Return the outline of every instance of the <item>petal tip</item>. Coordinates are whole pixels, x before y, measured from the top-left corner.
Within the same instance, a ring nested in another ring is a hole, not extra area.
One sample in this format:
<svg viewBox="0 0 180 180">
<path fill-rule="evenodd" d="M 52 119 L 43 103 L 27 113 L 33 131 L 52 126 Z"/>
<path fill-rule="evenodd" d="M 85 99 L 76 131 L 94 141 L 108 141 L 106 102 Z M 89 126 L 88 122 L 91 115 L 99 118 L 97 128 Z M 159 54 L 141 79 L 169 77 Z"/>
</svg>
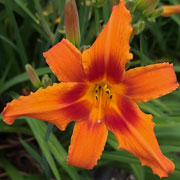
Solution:
<svg viewBox="0 0 180 180">
<path fill-rule="evenodd" d="M 66 82 L 80 82 L 84 81 L 85 77 L 84 71 L 82 65 L 82 57 L 81 53 L 71 42 L 66 39 L 63 38 L 61 41 L 52 47 L 47 51 L 43 53 L 43 55 L 45 58 L 47 63 L 52 71 L 57 77 L 59 81 Z"/>
<path fill-rule="evenodd" d="M 175 166 L 173 162 L 171 160 L 164 156 L 161 157 L 163 157 L 162 162 L 159 167 L 160 168 L 155 168 L 151 167 L 153 172 L 153 174 L 155 174 L 159 176 L 160 178 L 167 177 L 168 177 L 168 175 L 174 172 Z"/>
<path fill-rule="evenodd" d="M 3 117 L 3 119 L 2 119 L 6 124 L 11 125 L 13 124 L 16 118 L 14 117 L 12 117 L 8 116 L 8 114 L 7 110 L 11 105 L 11 103 L 13 103 L 14 99 L 13 101 L 6 104 L 6 105 L 1 113 Z"/>
<path fill-rule="evenodd" d="M 173 64 L 168 62 L 164 62 L 164 63 L 149 65 L 144 67 L 140 67 L 128 70 L 125 75 L 125 79 L 124 81 L 127 86 L 127 94 L 133 98 L 136 102 L 145 102 L 165 95 L 177 89 L 179 85 L 177 81 L 176 75 L 173 68 Z"/>
<path fill-rule="evenodd" d="M 70 144 L 68 153 L 67 162 L 69 164 L 80 168 L 91 169 L 97 164 L 97 162 L 100 158 L 106 142 L 108 132 L 106 127 L 102 122 L 101 126 L 99 123 L 98 125 L 93 123 L 89 124 L 89 119 L 84 121 L 78 122 L 75 123 L 75 126 L 71 140 L 71 144 Z"/>
</svg>

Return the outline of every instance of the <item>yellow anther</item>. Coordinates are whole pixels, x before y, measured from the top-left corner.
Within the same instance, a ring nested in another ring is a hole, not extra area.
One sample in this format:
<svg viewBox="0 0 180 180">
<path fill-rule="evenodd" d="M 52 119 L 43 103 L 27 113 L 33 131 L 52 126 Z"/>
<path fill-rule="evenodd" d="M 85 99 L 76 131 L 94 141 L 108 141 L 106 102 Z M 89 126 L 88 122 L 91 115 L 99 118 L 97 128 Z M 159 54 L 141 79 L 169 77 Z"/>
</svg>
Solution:
<svg viewBox="0 0 180 180">
<path fill-rule="evenodd" d="M 106 105 L 109 101 L 111 98 L 112 100 L 112 95 L 110 89 L 109 89 L 107 84 L 102 84 L 104 85 L 97 85 L 94 91 L 94 98 L 96 102 L 96 105 L 98 101 L 98 104 L 102 105 Z"/>
<path fill-rule="evenodd" d="M 110 94 L 110 90 L 108 89 L 105 90 L 106 94 Z"/>
</svg>

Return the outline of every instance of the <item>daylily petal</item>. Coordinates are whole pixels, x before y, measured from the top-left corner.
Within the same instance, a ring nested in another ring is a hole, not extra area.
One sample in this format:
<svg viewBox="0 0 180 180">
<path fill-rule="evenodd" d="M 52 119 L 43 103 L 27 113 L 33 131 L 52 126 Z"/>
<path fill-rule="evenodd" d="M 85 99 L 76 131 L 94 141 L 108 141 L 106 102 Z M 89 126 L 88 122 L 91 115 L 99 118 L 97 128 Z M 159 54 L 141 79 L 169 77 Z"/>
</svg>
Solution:
<svg viewBox="0 0 180 180">
<path fill-rule="evenodd" d="M 111 16 L 108 23 L 102 31 L 93 45 L 88 49 L 83 52 L 83 64 L 84 68 L 89 80 L 92 81 L 101 80 L 99 79 L 105 78 L 109 81 L 113 83 L 119 83 L 123 77 L 125 64 L 132 58 L 132 54 L 128 52 L 130 48 L 129 45 L 129 40 L 132 32 L 132 28 L 130 24 L 131 20 L 130 12 L 126 9 L 125 4 L 123 0 L 122 0 L 118 6 L 114 6 Z"/>
<path fill-rule="evenodd" d="M 144 114 L 134 102 L 129 98 L 125 96 L 117 97 L 117 107 L 111 108 L 104 117 L 107 126 L 109 130 L 113 132 L 117 139 L 119 143 L 119 147 L 126 150 L 135 156 L 140 160 L 142 164 L 150 167 L 154 171 L 152 172 L 162 177 L 166 177 L 170 173 L 174 172 L 174 164 L 162 154 L 157 141 L 153 130 L 154 126 L 151 115 Z"/>
<path fill-rule="evenodd" d="M 50 122 L 54 124 L 63 131 L 66 128 L 67 124 L 72 121 L 88 119 L 86 118 L 89 116 L 91 105 L 88 100 L 82 98 L 85 93 L 86 93 L 87 87 L 84 83 L 61 83 L 59 84 L 55 84 L 45 89 L 40 89 L 33 93 L 28 96 L 21 96 L 17 99 L 7 104 L 2 113 L 3 115 L 3 120 L 8 124 L 12 124 L 18 117 L 22 116 L 26 116 Z"/>
<path fill-rule="evenodd" d="M 65 39 L 62 39 L 61 42 L 60 42 L 51 48 L 51 49 L 44 53 L 43 54 L 49 66 L 53 72 L 57 77 L 59 81 L 66 82 L 82 82 L 85 78 L 85 76 L 82 64 L 82 57 L 80 52 L 72 43 Z"/>
<path fill-rule="evenodd" d="M 67 160 L 68 164 L 82 168 L 91 169 L 96 165 L 97 161 L 100 157 L 104 148 L 106 141 L 108 132 L 106 127 L 104 123 L 93 122 L 89 119 L 80 122 L 76 122 L 71 140 L 71 144 L 69 148 L 69 152 Z"/>
<path fill-rule="evenodd" d="M 127 91 L 126 94 L 134 100 L 139 102 L 146 101 L 157 98 L 163 95 L 165 95 L 173 91 L 179 86 L 177 82 L 177 79 L 175 73 L 173 69 L 173 65 L 168 63 L 163 63 L 161 64 L 150 65 L 148 66 L 135 68 L 126 72 L 125 74 L 125 78 L 123 82 L 127 87 Z"/>
</svg>

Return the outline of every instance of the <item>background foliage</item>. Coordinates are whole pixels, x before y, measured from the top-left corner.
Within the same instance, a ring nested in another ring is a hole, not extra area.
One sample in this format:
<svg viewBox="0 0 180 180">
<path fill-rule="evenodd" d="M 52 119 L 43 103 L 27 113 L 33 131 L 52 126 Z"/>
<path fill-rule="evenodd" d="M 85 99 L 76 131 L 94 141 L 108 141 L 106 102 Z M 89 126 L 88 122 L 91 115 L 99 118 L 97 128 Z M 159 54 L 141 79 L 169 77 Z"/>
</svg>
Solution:
<svg viewBox="0 0 180 180">
<path fill-rule="evenodd" d="M 105 180 L 113 177 L 117 177 L 141 180 L 154 180 L 159 179 L 156 175 L 152 175 L 152 171 L 146 167 L 142 167 L 137 159 L 130 154 L 122 150 L 117 150 L 117 143 L 113 135 L 109 134 L 107 143 L 101 159 L 99 161 L 97 167 L 90 171 L 70 166 L 66 164 L 67 151 L 74 124 L 70 124 L 65 132 L 61 132 L 51 125 L 46 123 L 29 118 L 21 118 L 15 122 L 14 126 L 8 126 L 2 122 L 2 115 L 0 115 L 0 134 L 1 138 L 0 145 L 0 179 L 24 180 L 47 179 L 67 180 L 65 179 L 82 180 L 101 179 Z M 65 0 L 0 0 L 0 108 L 2 110 L 6 103 L 12 99 L 17 97 L 21 94 L 25 95 L 35 90 L 32 86 L 25 71 L 25 65 L 28 63 L 34 66 L 41 79 L 44 74 L 48 73 L 54 82 L 57 80 L 51 72 L 41 54 L 65 36 L 64 23 L 64 8 Z M 155 22 L 148 22 L 143 16 L 138 17 L 138 13 L 133 13 L 133 23 L 136 23 L 140 19 L 146 22 L 146 26 L 143 32 L 135 36 L 131 40 L 131 50 L 134 54 L 134 58 L 128 68 L 167 61 L 172 62 L 179 80 L 180 66 L 180 15 L 175 15 L 169 18 L 158 17 Z M 176 166 L 175 173 L 164 179 L 171 180 L 180 180 L 180 159 L 179 155 L 180 149 L 180 89 L 164 97 L 145 103 L 138 104 L 144 112 L 153 114 L 156 125 L 155 130 L 159 143 L 164 154 L 174 161 Z M 77 2 L 80 23 L 81 37 L 81 47 L 85 45 L 91 45 L 104 25 L 108 20 L 112 6 L 112 0 L 104 1 L 100 0 L 91 4 L 91 0 L 85 2 L 82 0 Z M 180 0 L 161 0 L 158 5 L 169 4 L 178 4 Z"/>
</svg>

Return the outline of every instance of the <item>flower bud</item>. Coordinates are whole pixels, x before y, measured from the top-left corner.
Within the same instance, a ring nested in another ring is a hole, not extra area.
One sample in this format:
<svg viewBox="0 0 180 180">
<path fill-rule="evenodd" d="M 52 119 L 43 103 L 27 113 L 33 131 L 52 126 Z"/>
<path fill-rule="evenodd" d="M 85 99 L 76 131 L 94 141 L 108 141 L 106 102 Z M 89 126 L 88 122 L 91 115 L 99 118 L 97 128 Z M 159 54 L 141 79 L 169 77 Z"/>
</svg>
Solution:
<svg viewBox="0 0 180 180">
<path fill-rule="evenodd" d="M 78 13 L 75 0 L 66 0 L 65 8 L 64 19 L 65 28 L 66 34 L 67 39 L 71 41 L 72 43 L 78 47 L 80 46 L 80 35 L 79 20 Z"/>
<path fill-rule="evenodd" d="M 180 5 L 174 5 L 170 6 L 162 6 L 163 10 L 162 14 L 161 15 L 161 16 L 166 17 L 167 17 L 171 16 L 175 14 L 180 14 Z"/>
<path fill-rule="evenodd" d="M 135 24 L 133 26 L 133 35 L 138 35 L 139 34 L 144 30 L 145 26 L 145 21 L 141 20 L 140 20 Z"/>
<path fill-rule="evenodd" d="M 162 12 L 163 12 L 163 8 L 161 7 L 156 9 L 152 12 L 152 13 L 150 17 L 148 19 L 149 22 L 155 22 L 157 17 L 161 16 Z"/>
<path fill-rule="evenodd" d="M 147 16 L 148 16 L 153 12 L 157 5 L 159 1 L 160 0 L 137 0 L 137 8 L 145 12 L 143 13 Z"/>
<path fill-rule="evenodd" d="M 29 79 L 35 88 L 37 88 L 41 87 L 41 83 L 39 78 L 33 67 L 29 64 L 25 65 L 25 66 Z"/>
<path fill-rule="evenodd" d="M 136 8 L 136 2 L 133 0 L 127 0 L 126 3 L 126 5 L 127 9 L 131 11 L 132 12 L 134 12 Z"/>
<path fill-rule="evenodd" d="M 42 78 L 42 84 L 44 88 L 45 88 L 50 85 L 52 85 L 52 81 L 48 75 L 49 74 L 45 74 Z"/>
</svg>

